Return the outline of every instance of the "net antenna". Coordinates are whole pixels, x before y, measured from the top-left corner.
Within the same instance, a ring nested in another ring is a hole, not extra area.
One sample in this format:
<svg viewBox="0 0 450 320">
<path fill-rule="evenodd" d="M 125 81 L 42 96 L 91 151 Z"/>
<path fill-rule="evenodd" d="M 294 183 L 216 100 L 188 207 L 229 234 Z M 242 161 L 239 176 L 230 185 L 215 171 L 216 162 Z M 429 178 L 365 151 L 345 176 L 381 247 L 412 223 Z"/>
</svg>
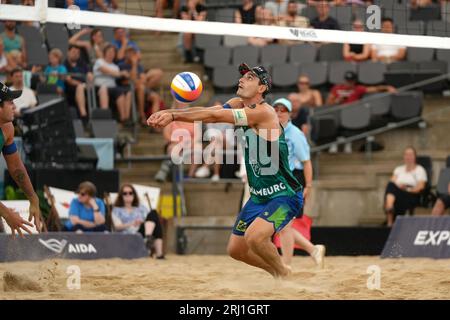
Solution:
<svg viewBox="0 0 450 320">
<path fill-rule="evenodd" d="M 365 32 L 282 27 L 278 26 L 258 25 L 203 21 L 195 21 L 164 18 L 157 18 L 135 15 L 116 13 L 109 13 L 77 10 L 73 7 L 69 9 L 64 9 L 48 7 L 48 0 L 36 1 L 35 7 L 16 5 L 0 4 L 0 20 L 9 20 L 46 22 L 95 26 L 116 27 L 131 29 L 168 32 L 225 35 L 231 35 L 245 37 L 253 37 L 261 35 L 268 38 L 305 41 L 310 42 L 323 42 L 348 43 L 350 39 L 353 44 L 373 44 L 396 45 L 411 47 L 450 49 L 450 40 L 446 37 L 415 35 L 407 35 Z"/>
</svg>

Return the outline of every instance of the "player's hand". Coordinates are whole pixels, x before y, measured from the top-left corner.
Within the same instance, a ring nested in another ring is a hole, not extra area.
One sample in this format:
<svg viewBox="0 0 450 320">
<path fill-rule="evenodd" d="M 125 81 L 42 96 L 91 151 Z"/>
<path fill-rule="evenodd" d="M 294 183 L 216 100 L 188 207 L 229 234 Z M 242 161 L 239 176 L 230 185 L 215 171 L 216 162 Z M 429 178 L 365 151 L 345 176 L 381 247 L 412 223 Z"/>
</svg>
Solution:
<svg viewBox="0 0 450 320">
<path fill-rule="evenodd" d="M 32 223 L 22 218 L 17 212 L 12 209 L 8 208 L 6 212 L 3 213 L 3 216 L 6 222 L 9 226 L 10 227 L 12 232 L 12 236 L 14 237 L 16 236 L 16 232 L 22 237 L 24 237 L 22 230 L 26 231 L 27 233 L 32 234 L 32 233 L 28 227 L 33 227 Z"/>
<path fill-rule="evenodd" d="M 36 228 L 36 229 L 39 233 L 41 230 L 41 213 L 40 211 L 39 200 L 35 200 L 37 201 L 30 201 L 29 214 L 29 216 L 28 221 L 31 222 L 34 218 L 34 224 Z"/>
<path fill-rule="evenodd" d="M 161 112 L 161 111 L 151 115 L 147 121 L 147 125 L 157 128 L 162 128 L 166 126 L 173 121 L 173 116 L 171 113 L 165 112 Z"/>
<path fill-rule="evenodd" d="M 311 190 L 311 188 L 309 187 L 305 187 L 303 190 L 303 198 L 306 199 L 310 196 Z"/>
</svg>

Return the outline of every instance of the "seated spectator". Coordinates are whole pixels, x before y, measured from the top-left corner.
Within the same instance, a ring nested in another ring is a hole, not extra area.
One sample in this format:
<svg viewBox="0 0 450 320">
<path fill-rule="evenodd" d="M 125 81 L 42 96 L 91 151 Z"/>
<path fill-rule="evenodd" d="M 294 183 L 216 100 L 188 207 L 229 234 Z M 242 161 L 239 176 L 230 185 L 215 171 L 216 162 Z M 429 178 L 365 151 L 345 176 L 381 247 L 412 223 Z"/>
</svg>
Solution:
<svg viewBox="0 0 450 320">
<path fill-rule="evenodd" d="M 256 23 L 256 16 L 257 10 L 261 9 L 261 7 L 255 4 L 253 0 L 242 0 L 242 3 L 235 12 L 235 23 L 254 24 Z"/>
<path fill-rule="evenodd" d="M 122 28 L 115 28 L 114 31 L 114 39 L 111 43 L 116 47 L 117 51 L 116 58 L 115 57 L 116 62 L 120 62 L 124 60 L 125 56 L 125 52 L 127 47 L 133 47 L 136 51 L 140 60 L 141 55 L 140 50 L 140 49 L 137 44 L 129 39 L 126 29 Z"/>
<path fill-rule="evenodd" d="M 371 53 L 371 57 L 372 61 L 378 61 L 386 63 L 390 63 L 398 61 L 404 60 L 406 56 L 406 50 L 407 50 L 405 46 L 393 45 L 378 44 L 376 45 L 372 45 Z M 388 18 L 384 18 L 382 21 L 382 25 L 381 32 L 386 33 L 394 33 L 394 24 L 392 19 Z"/>
<path fill-rule="evenodd" d="M 431 6 L 434 4 L 433 0 L 410 0 L 409 3 L 410 1 L 409 5 L 411 9 L 415 9 L 427 7 Z"/>
<path fill-rule="evenodd" d="M 274 18 L 278 21 L 283 16 L 287 15 L 288 9 L 288 3 L 292 2 L 296 4 L 296 1 L 282 0 L 277 0 L 273 1 L 269 1 L 265 2 L 265 9 L 266 9 L 270 10 Z M 297 10 L 296 15 L 298 12 Z"/>
<path fill-rule="evenodd" d="M 96 197 L 96 188 L 94 184 L 86 180 L 79 185 L 77 191 L 78 197 L 72 200 L 69 210 L 69 220 L 65 225 L 65 231 L 90 232 L 98 232 L 106 230 L 105 223 L 105 206 L 102 200 Z"/>
<path fill-rule="evenodd" d="M 206 21 L 207 12 L 205 7 L 201 0 L 187 0 L 186 5 L 181 7 L 181 19 L 185 20 L 202 21 Z M 183 46 L 185 62 L 186 63 L 198 62 L 200 60 L 193 51 L 195 49 L 193 46 L 194 34 L 190 33 L 183 33 Z"/>
<path fill-rule="evenodd" d="M 86 108 L 86 98 L 85 96 L 87 83 L 92 83 L 94 78 L 92 73 L 89 68 L 80 57 L 80 48 L 73 45 L 69 45 L 66 59 L 63 65 L 67 68 L 68 75 L 66 78 L 66 97 L 70 105 L 75 105 L 77 108 L 79 116 L 85 125 L 88 123 L 88 116 Z M 105 89 L 101 90 L 99 94 L 107 95 L 107 90 Z M 104 97 L 99 100 L 104 101 L 108 99 Z"/>
<path fill-rule="evenodd" d="M 297 85 L 298 91 L 297 93 L 291 93 L 288 98 L 292 104 L 292 109 L 291 118 L 293 119 L 293 123 L 299 128 L 306 134 L 308 131 L 308 124 L 309 108 L 319 107 L 323 105 L 323 101 L 321 93 L 317 90 L 310 87 L 310 78 L 306 75 L 301 75 L 298 79 Z"/>
<path fill-rule="evenodd" d="M 120 189 L 112 211 L 112 216 L 114 224 L 115 230 L 127 234 L 135 234 L 139 233 L 144 237 L 148 251 L 154 251 L 156 259 L 164 259 L 163 250 L 163 228 L 156 210 L 151 210 L 148 214 L 148 209 L 139 203 L 139 198 L 135 189 L 131 184 L 124 184 Z"/>
<path fill-rule="evenodd" d="M 263 8 L 259 8 L 256 13 L 256 24 L 261 25 L 272 25 L 274 20 L 271 11 L 267 9 Z M 249 37 L 247 42 L 251 45 L 261 47 L 265 46 L 274 42 L 275 41 L 273 38 L 253 37 Z"/>
<path fill-rule="evenodd" d="M 389 183 L 386 187 L 384 209 L 387 216 L 387 224 L 390 228 L 392 226 L 397 215 L 404 215 L 406 211 L 415 208 L 419 203 L 420 193 L 424 190 L 427 180 L 427 175 L 425 169 L 416 163 L 416 150 L 412 147 L 407 147 L 405 150 L 403 155 L 404 165 L 398 166 L 394 171 Z"/>
<path fill-rule="evenodd" d="M 322 29 L 339 30 L 340 28 L 338 22 L 333 18 L 329 16 L 330 7 L 328 1 L 319 1 L 316 6 L 317 14 L 318 12 L 318 17 L 314 18 L 311 22 L 311 26 L 316 29 Z"/>
<path fill-rule="evenodd" d="M 368 86 L 361 85 L 357 84 L 357 74 L 352 71 L 347 71 L 344 76 L 346 81 L 344 84 L 337 84 L 333 86 L 330 92 L 326 102 L 327 105 L 348 104 L 360 100 L 365 94 L 370 93 L 374 93 L 386 91 L 393 93 L 397 90 L 392 86 L 388 85 Z M 344 153 L 352 153 L 351 143 L 346 143 L 344 149 Z M 337 144 L 333 144 L 330 148 L 329 153 L 336 153 L 338 148 Z"/>
<path fill-rule="evenodd" d="M 6 80 L 9 84 L 13 81 L 10 77 L 11 71 L 18 68 L 23 69 L 26 65 L 23 59 L 23 56 L 21 52 L 17 50 L 13 50 L 7 54 L 6 53 L 7 65 L 5 68 L 6 74 Z M 41 67 L 33 66 L 32 70 L 30 71 L 34 72 L 32 73 L 41 71 Z M 31 72 L 27 71 L 23 71 L 25 78 L 25 73 L 30 79 L 31 77 Z M 26 82 L 26 86 L 30 88 L 31 82 L 31 80 Z"/>
<path fill-rule="evenodd" d="M 170 122 L 170 124 L 163 128 L 163 135 L 165 142 L 165 153 L 185 164 L 189 164 L 190 165 L 188 173 L 188 177 L 193 178 L 199 165 L 194 163 L 194 153 L 198 151 L 202 152 L 202 128 L 200 123 L 192 123 L 177 121 Z M 171 162 L 168 160 L 162 162 L 160 169 L 155 176 L 155 180 L 159 182 L 164 182 L 169 174 Z M 187 105 L 175 102 L 175 108 L 180 109 L 190 108 Z"/>
<path fill-rule="evenodd" d="M 168 6 L 172 6 L 173 10 L 172 18 L 174 18 L 174 19 L 178 18 L 180 6 L 180 0 L 156 0 L 155 3 L 156 17 L 161 18 L 163 18 L 163 15 L 164 9 L 170 7 Z"/>
<path fill-rule="evenodd" d="M 448 190 L 447 194 L 439 195 L 439 196 L 434 206 L 433 205 L 432 214 L 434 216 L 440 216 L 444 215 L 445 211 L 450 207 L 450 182 L 448 185 Z"/>
<path fill-rule="evenodd" d="M 146 119 L 152 114 L 160 110 L 165 108 L 164 102 L 157 90 L 161 83 L 164 74 L 161 68 L 151 68 L 145 75 L 145 83 L 146 97 L 144 109 L 144 114 L 141 114 L 141 110 L 139 110 L 142 125 L 147 127 Z"/>
<path fill-rule="evenodd" d="M 16 50 L 22 53 L 22 57 L 25 64 L 27 60 L 26 46 L 24 38 L 16 33 L 16 21 L 6 20 L 4 24 L 5 29 L 3 33 L 0 34 L 0 36 L 3 40 L 4 49 L 6 53 Z"/>
<path fill-rule="evenodd" d="M 370 59 L 371 51 L 371 45 L 367 44 L 353 44 L 345 43 L 343 46 L 343 56 L 346 61 L 353 61 L 357 62 L 364 61 Z M 352 25 L 353 31 L 360 32 L 364 31 L 364 23 L 359 19 L 354 20 Z"/>
<path fill-rule="evenodd" d="M 46 84 L 53 84 L 57 86 L 58 94 L 63 95 L 65 90 L 65 79 L 67 75 L 67 71 L 66 67 L 62 64 L 63 54 L 60 49 L 55 48 L 50 51 L 48 57 L 49 55 L 49 65 L 45 68 L 44 73 L 47 78 Z"/>
<path fill-rule="evenodd" d="M 7 69 L 8 63 L 5 52 L 4 51 L 3 38 L 0 37 L 0 82 L 4 83 L 6 80 Z"/>
<path fill-rule="evenodd" d="M 309 18 L 298 15 L 299 10 L 298 9 L 298 5 L 299 5 L 296 1 L 292 0 L 288 1 L 288 3 L 286 13 L 279 18 L 278 21 L 278 25 L 281 26 L 300 28 L 308 28 L 309 26 Z M 294 42 L 298 44 L 298 41 Z"/>
<path fill-rule="evenodd" d="M 84 50 L 86 57 L 84 59 L 87 64 L 93 65 L 97 59 L 103 58 L 103 50 L 106 44 L 101 30 L 97 28 L 92 29 L 90 28 L 83 28 L 69 39 L 69 45 L 73 45 L 81 48 Z M 90 41 L 80 40 L 85 34 L 90 34 Z"/>
<path fill-rule="evenodd" d="M 65 0 L 65 8 L 69 8 L 71 6 L 77 6 L 80 10 L 85 11 L 92 10 L 92 5 L 91 0 Z"/>
<path fill-rule="evenodd" d="M 35 95 L 33 91 L 28 87 L 24 86 L 23 79 L 23 74 L 22 69 L 17 68 L 17 69 L 12 70 L 10 75 L 12 80 L 11 90 L 21 90 L 22 92 L 21 96 L 13 101 L 15 106 L 16 106 L 14 111 L 16 117 L 20 117 L 23 111 L 29 108 L 35 107 L 37 104 L 37 100 Z"/>
<path fill-rule="evenodd" d="M 94 11 L 104 12 L 108 12 L 113 13 L 119 12 L 118 8 L 119 8 L 117 0 L 94 0 Z"/>
<path fill-rule="evenodd" d="M 131 106 L 131 93 L 129 88 L 117 85 L 116 79 L 123 78 L 129 78 L 129 72 L 125 70 L 120 71 L 119 67 L 114 62 L 116 55 L 116 47 L 110 43 L 104 49 L 103 54 L 104 58 L 98 59 L 95 63 L 93 68 L 94 76 L 94 83 L 97 88 L 106 87 L 108 92 L 108 103 L 106 103 L 106 108 L 109 104 L 109 100 L 114 101 L 116 105 L 119 116 L 119 121 L 123 124 L 130 118 Z M 105 108 L 105 105 L 101 105 L 101 108 Z"/>
</svg>

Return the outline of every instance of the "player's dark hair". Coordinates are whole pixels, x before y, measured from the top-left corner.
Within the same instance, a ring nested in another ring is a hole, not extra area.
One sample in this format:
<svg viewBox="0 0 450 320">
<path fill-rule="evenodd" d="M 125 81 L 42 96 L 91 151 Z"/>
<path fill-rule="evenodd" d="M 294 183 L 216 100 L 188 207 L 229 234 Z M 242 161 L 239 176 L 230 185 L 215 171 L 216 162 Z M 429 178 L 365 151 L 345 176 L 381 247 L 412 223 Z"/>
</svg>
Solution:
<svg viewBox="0 0 450 320">
<path fill-rule="evenodd" d="M 10 75 L 11 77 L 14 76 L 15 73 L 19 72 L 23 72 L 23 69 L 19 67 L 17 67 L 15 68 L 10 71 Z"/>
<path fill-rule="evenodd" d="M 139 207 L 140 203 L 139 202 L 139 198 L 135 189 L 131 184 L 123 184 L 120 189 L 119 192 L 119 193 L 114 204 L 115 207 L 123 207 L 125 206 L 123 196 L 123 190 L 126 188 L 130 188 L 132 191 L 134 196 L 132 204 L 133 207 Z"/>
</svg>

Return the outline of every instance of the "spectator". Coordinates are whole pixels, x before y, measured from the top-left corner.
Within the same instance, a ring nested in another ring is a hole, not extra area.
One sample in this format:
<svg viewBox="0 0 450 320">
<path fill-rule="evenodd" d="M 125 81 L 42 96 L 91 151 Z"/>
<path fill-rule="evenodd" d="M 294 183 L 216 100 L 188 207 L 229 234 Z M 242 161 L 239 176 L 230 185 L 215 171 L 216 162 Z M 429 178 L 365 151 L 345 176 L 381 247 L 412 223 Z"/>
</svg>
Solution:
<svg viewBox="0 0 450 320">
<path fill-rule="evenodd" d="M 346 61 L 353 61 L 357 62 L 364 61 L 370 59 L 371 51 L 371 46 L 368 44 L 353 44 L 345 43 L 343 46 L 343 56 Z M 364 23 L 359 19 L 354 20 L 352 25 L 353 31 L 360 32 L 364 31 Z"/>
<path fill-rule="evenodd" d="M 323 105 L 323 101 L 321 93 L 317 90 L 310 87 L 310 78 L 306 75 L 300 75 L 297 83 L 298 93 L 291 93 L 288 97 L 292 105 L 292 109 L 291 118 L 293 119 L 293 123 L 299 128 L 306 134 L 308 131 L 308 124 L 309 108 L 319 107 Z"/>
<path fill-rule="evenodd" d="M 7 59 L 4 51 L 3 38 L 0 37 L 0 82 L 4 83 L 6 79 L 6 75 L 7 71 L 8 61 Z"/>
<path fill-rule="evenodd" d="M 432 214 L 434 216 L 440 216 L 444 215 L 445 211 L 450 207 L 450 182 L 448 185 L 448 190 L 447 194 L 443 194 L 439 196 L 434 206 L 433 205 Z"/>
<path fill-rule="evenodd" d="M 139 203 L 139 198 L 135 189 L 131 184 L 124 184 L 120 189 L 112 211 L 112 215 L 114 223 L 115 230 L 127 234 L 135 234 L 140 233 L 145 239 L 147 248 L 152 251 L 154 250 L 157 259 L 164 259 L 163 250 L 163 229 L 158 215 L 156 210 L 152 210 L 148 213 L 148 209 Z"/>
<path fill-rule="evenodd" d="M 390 63 L 398 61 L 404 60 L 406 56 L 406 47 L 403 46 L 393 45 L 377 44 L 379 45 L 372 45 L 371 55 L 372 61 L 380 61 L 386 63 Z M 384 18 L 382 21 L 382 25 L 381 32 L 386 33 L 394 33 L 394 24 L 392 19 L 388 18 Z"/>
<path fill-rule="evenodd" d="M 201 0 L 187 0 L 186 5 L 181 7 L 181 19 L 185 20 L 202 21 L 206 21 L 207 12 L 205 7 Z M 183 33 L 183 47 L 184 51 L 185 63 L 192 63 L 193 61 L 197 62 L 200 60 L 193 51 L 193 46 L 194 34 L 190 33 Z"/>
<path fill-rule="evenodd" d="M 68 75 L 66 78 L 66 97 L 70 105 L 76 105 L 79 116 L 85 125 L 88 123 L 88 116 L 86 108 L 86 100 L 85 95 L 87 83 L 92 83 L 94 78 L 92 72 L 90 72 L 89 68 L 80 57 L 80 48 L 74 45 L 69 45 L 66 59 L 63 65 L 67 68 Z M 106 95 L 107 93 L 106 89 L 100 91 L 100 94 Z M 99 100 L 105 100 L 105 96 Z"/>
<path fill-rule="evenodd" d="M 4 49 L 6 53 L 16 50 L 22 53 L 24 64 L 27 60 L 26 48 L 25 41 L 23 37 L 15 33 L 16 29 L 16 21 L 8 20 L 4 22 L 5 29 L 4 32 L 0 34 L 0 36 L 3 40 Z"/>
<path fill-rule="evenodd" d="M 34 27 L 38 29 L 40 28 L 40 23 L 37 21 L 22 21 L 21 24 L 22 25 Z M 26 6 L 35 6 L 35 0 L 22 0 L 21 3 L 21 5 Z"/>
<path fill-rule="evenodd" d="M 117 0 L 94 0 L 94 9 L 95 11 L 104 12 L 108 12 L 115 13 L 119 12 L 118 9 L 119 8 Z"/>
<path fill-rule="evenodd" d="M 282 15 L 278 21 L 278 25 L 283 26 L 299 28 L 308 28 L 309 26 L 309 19 L 305 17 L 298 15 L 299 10 L 298 9 L 298 5 L 299 5 L 296 1 L 292 0 L 288 1 L 288 2 L 286 14 Z M 298 41 L 295 42 L 295 43 L 298 43 Z M 293 40 L 292 43 L 294 43 L 294 42 Z"/>
<path fill-rule="evenodd" d="M 103 58 L 103 50 L 106 44 L 104 40 L 103 34 L 101 30 L 97 28 L 92 29 L 90 28 L 83 28 L 69 39 L 69 45 L 73 45 L 84 49 L 87 56 L 84 60 L 88 64 L 93 65 L 97 59 Z M 85 34 L 90 34 L 90 41 L 80 40 Z"/>
<path fill-rule="evenodd" d="M 172 16 L 174 19 L 178 18 L 180 6 L 180 0 L 156 0 L 155 3 L 156 17 L 161 18 L 163 18 L 163 14 L 164 8 L 168 8 L 172 4 L 173 12 Z"/>
<path fill-rule="evenodd" d="M 272 25 L 274 20 L 271 11 L 267 9 L 263 8 L 259 8 L 256 13 L 256 24 L 261 25 Z M 274 39 L 270 38 L 254 37 L 249 37 L 247 42 L 251 45 L 255 46 L 262 47 L 274 42 Z"/>
<path fill-rule="evenodd" d="M 328 1 L 319 1 L 316 6 L 317 14 L 318 12 L 318 17 L 314 18 L 311 22 L 311 26 L 316 29 L 322 29 L 339 30 L 340 28 L 338 22 L 333 18 L 329 16 L 330 7 Z"/>
<path fill-rule="evenodd" d="M 235 23 L 254 24 L 255 24 L 257 11 L 261 9 L 262 8 L 255 4 L 253 0 L 242 0 L 242 3 L 235 12 Z"/>
<path fill-rule="evenodd" d="M 409 4 L 411 9 L 415 9 L 427 7 L 431 6 L 434 4 L 432 0 L 410 0 L 410 2 Z"/>
<path fill-rule="evenodd" d="M 296 4 L 296 1 L 282 0 L 277 0 L 273 1 L 268 1 L 266 2 L 264 7 L 269 10 L 270 10 L 274 18 L 277 20 L 283 16 L 287 15 L 288 9 L 288 3 L 292 2 Z M 297 15 L 298 11 L 296 11 Z"/>
<path fill-rule="evenodd" d="M 95 86 L 101 89 L 102 86 L 106 87 L 108 92 L 107 98 L 116 102 L 119 119 L 122 124 L 130 118 L 131 106 L 131 93 L 128 87 L 117 86 L 116 79 L 123 78 L 129 78 L 129 72 L 125 70 L 120 71 L 119 67 L 114 62 L 116 55 L 116 47 L 110 43 L 104 48 L 103 53 L 104 58 L 98 59 L 95 63 L 93 68 L 94 76 L 94 82 Z M 103 109 L 109 105 L 109 101 L 106 105 L 101 106 Z"/>
<path fill-rule="evenodd" d="M 358 85 L 357 82 L 357 77 L 356 73 L 352 71 L 347 71 L 344 76 L 346 83 L 334 85 L 331 90 L 326 103 L 328 105 L 346 104 L 351 103 L 357 101 L 362 98 L 365 94 L 370 93 L 374 93 L 386 91 L 393 93 L 397 91 L 393 86 L 387 85 L 370 86 Z M 351 143 L 346 143 L 344 149 L 344 153 L 352 153 Z M 337 144 L 333 144 L 330 148 L 329 153 L 336 153 L 338 148 Z"/>
<path fill-rule="evenodd" d="M 143 126 L 147 127 L 146 119 L 152 114 L 160 110 L 165 108 L 164 102 L 160 95 L 156 90 L 160 85 L 164 74 L 161 68 L 153 68 L 148 70 L 145 76 L 146 103 L 148 103 L 148 105 L 144 107 L 144 112 L 142 115 L 141 112 L 143 110 L 139 110 L 141 118 L 141 122 Z"/>
<path fill-rule="evenodd" d="M 72 200 L 69 210 L 69 219 L 65 226 L 65 231 L 90 232 L 98 232 L 106 230 L 105 223 L 105 206 L 102 200 L 96 197 L 96 188 L 94 184 L 86 180 L 79 185 L 77 191 L 78 197 Z"/>
<path fill-rule="evenodd" d="M 49 53 L 49 65 L 45 68 L 44 73 L 47 78 L 47 84 L 53 84 L 57 86 L 57 90 L 58 94 L 63 95 L 65 90 L 65 79 L 67 75 L 67 71 L 66 67 L 62 64 L 63 54 L 60 49 L 54 48 Z"/>
<path fill-rule="evenodd" d="M 117 49 L 116 61 L 119 62 L 123 61 L 125 57 L 125 51 L 127 47 L 133 47 L 136 51 L 138 55 L 138 56 L 140 60 L 141 55 L 140 50 L 137 44 L 129 39 L 127 32 L 124 28 L 115 28 L 114 31 L 114 39 L 112 43 Z"/>
<path fill-rule="evenodd" d="M 427 181 L 427 175 L 425 169 L 416 163 L 416 150 L 412 147 L 407 147 L 404 151 L 403 157 L 404 165 L 398 166 L 394 171 L 389 183 L 386 188 L 384 208 L 387 216 L 387 224 L 390 228 L 392 226 L 397 215 L 403 215 L 408 210 L 412 209 L 418 205 L 420 194 L 424 189 Z"/>
<path fill-rule="evenodd" d="M 17 68 L 12 70 L 10 75 L 12 80 L 11 90 L 21 90 L 22 92 L 21 96 L 13 101 L 16 107 L 14 111 L 16 117 L 20 117 L 23 111 L 26 109 L 34 107 L 37 105 L 37 100 L 35 95 L 33 91 L 28 87 L 24 86 L 23 79 L 23 74 L 22 69 Z"/>
<path fill-rule="evenodd" d="M 8 63 L 5 69 L 7 78 L 7 82 L 9 83 L 13 80 L 10 77 L 10 75 L 11 71 L 17 68 L 24 68 L 25 64 L 23 60 L 23 56 L 21 52 L 17 50 L 14 50 L 6 54 L 7 63 Z M 32 71 L 35 72 L 40 71 L 40 68 L 34 67 L 33 66 Z"/>
<path fill-rule="evenodd" d="M 172 122 L 163 129 L 163 135 L 165 142 L 165 153 L 178 160 L 183 161 L 183 163 L 190 164 L 188 173 L 188 177 L 193 178 L 199 165 L 194 163 L 194 154 L 197 150 L 202 151 L 202 129 L 200 123 L 192 123 L 177 121 Z M 155 176 L 155 180 L 159 182 L 164 182 L 167 178 L 167 176 L 170 171 L 170 161 L 167 160 L 162 162 L 161 167 Z M 175 103 L 175 108 L 179 109 L 188 108 L 188 106 L 180 103 Z"/>
<path fill-rule="evenodd" d="M 65 0 L 65 8 L 69 8 L 71 6 L 77 6 L 80 10 L 85 11 L 92 10 L 92 0 Z"/>
</svg>

